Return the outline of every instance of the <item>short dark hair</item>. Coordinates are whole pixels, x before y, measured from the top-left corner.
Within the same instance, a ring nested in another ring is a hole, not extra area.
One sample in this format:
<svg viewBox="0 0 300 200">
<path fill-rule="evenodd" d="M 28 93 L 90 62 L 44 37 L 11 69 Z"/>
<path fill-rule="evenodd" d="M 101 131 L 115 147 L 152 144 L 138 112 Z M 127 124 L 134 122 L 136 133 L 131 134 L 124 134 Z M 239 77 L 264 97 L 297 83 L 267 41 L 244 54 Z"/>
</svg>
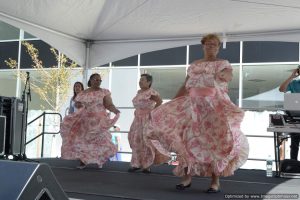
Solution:
<svg viewBox="0 0 300 200">
<path fill-rule="evenodd" d="M 151 87 L 153 79 L 153 77 L 149 74 L 148 74 L 144 73 L 146 74 L 141 74 L 141 77 L 144 77 L 142 76 L 146 77 L 146 79 L 149 83 L 150 81 L 150 83 L 149 87 Z"/>
<path fill-rule="evenodd" d="M 100 76 L 101 78 L 100 74 L 96 73 L 95 73 L 91 75 L 88 81 L 88 85 L 87 83 L 88 87 L 91 87 L 91 79 L 96 76 Z"/>
</svg>

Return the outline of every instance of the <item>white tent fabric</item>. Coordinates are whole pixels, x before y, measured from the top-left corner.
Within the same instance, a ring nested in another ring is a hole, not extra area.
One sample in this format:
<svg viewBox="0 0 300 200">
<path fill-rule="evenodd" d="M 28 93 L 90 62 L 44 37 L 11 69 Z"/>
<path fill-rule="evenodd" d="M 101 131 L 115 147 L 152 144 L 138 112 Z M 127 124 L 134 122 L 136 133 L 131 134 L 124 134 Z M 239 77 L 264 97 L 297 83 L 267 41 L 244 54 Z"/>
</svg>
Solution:
<svg viewBox="0 0 300 200">
<path fill-rule="evenodd" d="M 204 34 L 213 32 L 223 36 L 224 41 L 247 41 L 251 40 L 286 41 L 300 41 L 300 0 L 178 0 L 8 0 L 0 0 L 0 20 L 22 29 L 29 33 L 38 37 L 64 53 L 83 67 L 94 67 L 141 53 L 168 48 L 199 43 L 200 38 Z"/>
</svg>

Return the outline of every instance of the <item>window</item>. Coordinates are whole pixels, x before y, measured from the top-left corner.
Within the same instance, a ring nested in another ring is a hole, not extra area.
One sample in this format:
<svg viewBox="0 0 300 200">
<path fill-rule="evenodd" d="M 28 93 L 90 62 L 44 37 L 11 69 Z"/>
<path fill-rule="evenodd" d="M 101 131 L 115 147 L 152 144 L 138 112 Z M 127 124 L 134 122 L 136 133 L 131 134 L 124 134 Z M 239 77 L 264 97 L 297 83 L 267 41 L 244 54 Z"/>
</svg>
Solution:
<svg viewBox="0 0 300 200">
<path fill-rule="evenodd" d="M 25 39 L 29 39 L 38 38 L 34 36 L 29 33 L 25 32 L 24 33 L 24 37 Z"/>
<path fill-rule="evenodd" d="M 228 94 L 232 102 L 236 104 L 238 107 L 239 91 L 239 66 L 232 66 L 233 68 L 233 78 L 228 84 Z"/>
<path fill-rule="evenodd" d="M 137 66 L 138 64 L 138 57 L 137 55 L 135 56 L 130 57 L 120 60 L 116 61 L 112 63 L 112 66 L 116 67 L 121 66 Z"/>
<path fill-rule="evenodd" d="M 267 109 L 282 108 L 283 100 L 283 93 L 279 92 L 279 87 L 282 82 L 288 78 L 291 74 L 293 69 L 297 67 L 296 65 L 283 65 L 280 64 L 276 65 L 261 65 L 243 66 L 243 97 L 242 104 L 244 108 L 262 108 Z"/>
<path fill-rule="evenodd" d="M 137 89 L 138 88 L 137 83 L 138 85 L 137 77 L 138 73 L 137 69 L 136 69 L 135 69 L 113 68 L 111 78 L 112 76 L 111 86 L 112 96 L 114 104 L 119 107 L 133 107 L 132 102 L 133 97 L 136 95 Z"/>
<path fill-rule="evenodd" d="M 28 109 L 31 110 L 53 110 L 49 104 L 45 101 L 41 99 L 40 95 L 36 92 L 35 87 L 33 87 L 33 84 L 37 86 L 38 87 L 42 87 L 43 85 L 44 80 L 42 80 L 40 72 L 36 70 L 31 70 L 29 71 L 30 75 L 30 79 L 29 84 L 31 84 L 30 88 L 31 96 L 31 101 L 28 101 Z M 50 102 L 55 102 L 56 96 L 56 94 L 54 94 L 48 93 L 48 98 L 52 100 L 48 101 Z M 22 80 L 21 83 L 20 92 L 20 96 L 22 95 L 25 85 L 25 84 Z M 28 92 L 28 88 L 29 86 L 27 85 L 26 93 Z M 55 107 L 54 103 L 51 104 Z"/>
<path fill-rule="evenodd" d="M 20 31 L 19 29 L 6 23 L 0 21 L 0 40 L 15 40 L 19 39 Z"/>
<path fill-rule="evenodd" d="M 46 68 L 50 68 L 57 65 L 58 64 L 55 57 L 51 52 L 50 50 L 51 46 L 50 46 L 46 43 L 40 40 L 37 40 L 33 41 L 27 41 L 31 44 L 39 51 L 39 59 L 43 62 L 43 66 Z M 21 47 L 21 66 L 20 64 L 21 69 L 24 69 L 33 68 L 33 63 L 31 59 L 31 58 L 27 52 L 26 48 L 23 44 Z"/>
<path fill-rule="evenodd" d="M 149 53 L 141 54 L 141 66 L 166 65 L 179 65 L 186 64 L 186 46 L 182 47 L 174 48 L 162 50 L 150 52 Z"/>
<path fill-rule="evenodd" d="M 16 41 L 12 42 L 0 42 L 0 69 L 11 69 L 5 62 L 5 60 L 9 60 L 9 58 L 10 58 L 17 61 L 18 59 L 18 44 L 20 44 Z"/>
<path fill-rule="evenodd" d="M 179 68 L 145 68 L 141 69 L 141 74 L 146 73 L 147 73 L 153 76 L 153 83 L 151 87 L 160 93 L 162 99 L 171 99 L 175 96 L 177 92 L 184 82 L 185 81 L 186 73 L 186 69 L 185 67 L 181 67 Z"/>
<path fill-rule="evenodd" d="M 243 61 L 244 63 L 267 62 L 294 62 L 299 60 L 299 43 L 293 42 L 265 42 L 259 41 L 261 42 L 244 42 L 243 45 Z"/>
<path fill-rule="evenodd" d="M 16 91 L 17 77 L 14 69 L 9 71 L 0 71 L 0 96 L 15 97 L 16 95 Z"/>
</svg>

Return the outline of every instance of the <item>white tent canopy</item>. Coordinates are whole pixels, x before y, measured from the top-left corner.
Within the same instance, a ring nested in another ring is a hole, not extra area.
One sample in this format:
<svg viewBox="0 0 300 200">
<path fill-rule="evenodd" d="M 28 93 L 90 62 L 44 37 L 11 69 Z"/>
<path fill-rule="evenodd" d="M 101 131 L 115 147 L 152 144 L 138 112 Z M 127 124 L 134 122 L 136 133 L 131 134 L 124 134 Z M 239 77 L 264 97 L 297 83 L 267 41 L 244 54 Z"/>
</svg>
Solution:
<svg viewBox="0 0 300 200">
<path fill-rule="evenodd" d="M 199 43 L 200 38 L 204 34 L 212 32 L 223 35 L 225 41 L 247 41 L 251 40 L 288 41 L 300 41 L 300 0 L 178 0 L 8 0 L 0 0 L 0 20 L 22 29 L 29 33 L 38 37 L 65 54 L 83 67 L 94 67 L 141 53 L 167 48 Z"/>
</svg>

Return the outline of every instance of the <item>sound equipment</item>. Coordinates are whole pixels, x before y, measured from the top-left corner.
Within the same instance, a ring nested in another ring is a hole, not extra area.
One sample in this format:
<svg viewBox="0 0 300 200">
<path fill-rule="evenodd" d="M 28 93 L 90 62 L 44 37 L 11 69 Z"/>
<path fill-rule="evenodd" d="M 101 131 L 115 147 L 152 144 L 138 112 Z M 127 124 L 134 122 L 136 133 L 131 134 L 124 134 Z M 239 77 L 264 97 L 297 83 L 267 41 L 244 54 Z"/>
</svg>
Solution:
<svg viewBox="0 0 300 200">
<path fill-rule="evenodd" d="M 1 179 L 0 184 L 0 199 L 7 200 L 67 200 L 68 198 L 57 181 L 48 164 L 41 163 L 25 162 L 16 161 L 0 160 L 0 175 Z"/>
<path fill-rule="evenodd" d="M 24 106 L 26 106 L 22 100 L 14 97 L 6 97 L 0 96 L 0 115 L 5 116 L 6 118 L 5 132 L 0 132 L 0 155 L 18 155 L 25 154 L 25 133 L 26 117 L 24 113 Z M 1 143 L 4 141 L 4 144 Z"/>
<path fill-rule="evenodd" d="M 0 116 L 0 155 L 4 155 L 5 151 L 5 143 L 6 127 L 6 116 Z"/>
<path fill-rule="evenodd" d="M 300 178 L 300 161 L 295 160 L 291 159 L 286 159 L 281 162 L 280 171 L 281 172 L 280 175 L 281 177 L 290 178 Z"/>
</svg>

